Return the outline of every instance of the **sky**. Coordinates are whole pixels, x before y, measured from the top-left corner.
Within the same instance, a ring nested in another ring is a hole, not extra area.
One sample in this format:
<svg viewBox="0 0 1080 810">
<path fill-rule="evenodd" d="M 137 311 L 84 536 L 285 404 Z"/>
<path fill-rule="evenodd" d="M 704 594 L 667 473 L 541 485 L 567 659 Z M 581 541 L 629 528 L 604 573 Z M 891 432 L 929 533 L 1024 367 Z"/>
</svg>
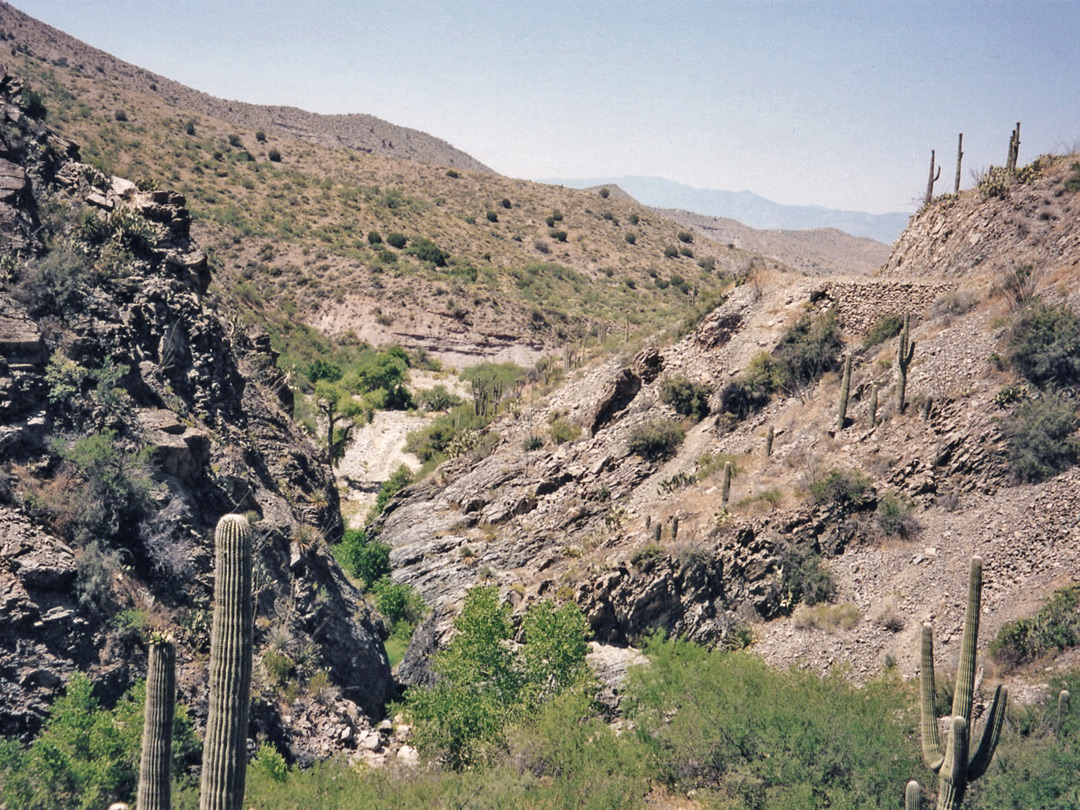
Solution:
<svg viewBox="0 0 1080 810">
<path fill-rule="evenodd" d="M 777 202 L 880 213 L 915 210 L 925 191 L 931 148 L 944 168 L 936 193 L 952 190 L 958 133 L 964 132 L 963 187 L 973 186 L 971 171 L 1005 163 L 1012 127 L 1022 121 L 1021 164 L 1040 154 L 1080 150 L 1080 3 L 1069 0 L 886 2 L 683 0 L 394 0 L 169 0 L 14 0 L 15 7 L 117 57 L 215 96 L 255 103 L 292 105 L 319 113 L 366 113 L 440 137 L 504 175 L 527 179 L 648 175 L 703 188 L 754 192 Z"/>
</svg>

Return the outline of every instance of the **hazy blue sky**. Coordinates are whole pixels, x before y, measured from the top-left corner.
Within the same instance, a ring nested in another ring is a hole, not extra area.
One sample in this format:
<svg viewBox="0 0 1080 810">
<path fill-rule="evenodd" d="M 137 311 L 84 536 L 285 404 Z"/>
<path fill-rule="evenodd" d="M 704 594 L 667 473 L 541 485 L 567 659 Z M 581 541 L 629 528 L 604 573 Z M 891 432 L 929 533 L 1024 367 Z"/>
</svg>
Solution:
<svg viewBox="0 0 1080 810">
<path fill-rule="evenodd" d="M 876 212 L 910 210 L 925 188 L 930 149 L 936 148 L 944 169 L 940 189 L 952 190 L 957 132 L 965 132 L 964 186 L 972 184 L 968 169 L 1004 163 L 1012 126 L 1023 121 L 1021 161 L 1080 145 L 1080 2 L 862 2 L 682 0 L 550 0 L 546 2 L 397 0 L 393 2 L 246 0 L 15 0 L 16 7 L 116 56 L 217 96 L 259 103 L 288 104 L 323 113 L 364 112 L 442 137 L 503 174 L 532 179 L 640 174 L 660 176 L 701 188 L 751 190 L 776 201 Z"/>
</svg>

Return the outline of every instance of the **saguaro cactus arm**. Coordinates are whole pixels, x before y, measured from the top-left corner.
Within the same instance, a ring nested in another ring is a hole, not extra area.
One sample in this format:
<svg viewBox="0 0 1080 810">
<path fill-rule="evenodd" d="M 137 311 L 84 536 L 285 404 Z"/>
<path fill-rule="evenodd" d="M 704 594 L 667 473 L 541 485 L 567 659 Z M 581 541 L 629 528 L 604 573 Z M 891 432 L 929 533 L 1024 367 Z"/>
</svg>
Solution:
<svg viewBox="0 0 1080 810">
<path fill-rule="evenodd" d="M 979 745 L 969 764 L 967 777 L 967 781 L 974 781 L 983 775 L 989 766 L 998 742 L 1004 717 L 1008 694 L 1006 689 L 1000 683 L 996 688 L 995 693 Z"/>
<path fill-rule="evenodd" d="M 138 810 L 171 810 L 171 771 L 173 726 L 175 711 L 175 647 L 170 637 L 156 634 L 150 638 L 143 731 L 137 799 Z"/>
<path fill-rule="evenodd" d="M 930 623 L 923 623 L 922 630 L 920 684 L 920 728 L 923 758 L 926 765 L 935 772 L 940 770 L 944 757 L 937 720 L 934 708 L 935 694 L 932 629 Z"/>
<path fill-rule="evenodd" d="M 939 773 L 938 810 L 959 810 L 967 785 L 968 723 L 963 717 L 954 716 L 951 721 L 951 729 L 944 762 Z"/>
<path fill-rule="evenodd" d="M 215 534 L 215 604 L 211 638 L 210 696 L 200 795 L 200 810 L 241 810 L 244 796 L 247 754 L 246 746 L 252 662 L 253 627 L 252 575 L 252 533 L 247 519 L 239 515 L 226 515 L 219 521 Z"/>
<path fill-rule="evenodd" d="M 976 648 L 979 625 L 979 615 L 981 604 L 982 560 L 978 557 L 972 557 L 969 569 L 969 584 L 957 677 L 952 706 L 952 716 L 963 717 L 970 726 L 972 714 L 972 708 L 976 670 Z"/>
<path fill-rule="evenodd" d="M 928 183 L 924 203 L 928 204 L 932 201 L 934 183 L 940 178 L 942 168 L 938 165 L 935 176 L 935 151 L 932 149 L 931 156 L 930 167 Z"/>
<path fill-rule="evenodd" d="M 921 787 L 918 781 L 912 780 L 907 784 L 905 792 L 905 810 L 922 810 L 923 806 Z"/>
</svg>

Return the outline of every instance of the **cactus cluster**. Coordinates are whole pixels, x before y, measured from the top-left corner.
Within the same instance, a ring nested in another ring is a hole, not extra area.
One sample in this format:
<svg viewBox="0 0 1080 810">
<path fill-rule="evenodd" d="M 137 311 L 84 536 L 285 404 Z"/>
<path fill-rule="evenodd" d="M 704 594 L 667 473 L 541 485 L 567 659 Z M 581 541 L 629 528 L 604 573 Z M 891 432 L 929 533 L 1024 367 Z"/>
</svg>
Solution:
<svg viewBox="0 0 1080 810">
<path fill-rule="evenodd" d="M 929 768 L 939 774 L 937 810 L 959 810 L 967 785 L 984 774 L 991 760 L 998 741 L 1007 701 L 1007 692 L 1001 684 L 996 689 L 979 745 L 974 754 L 968 757 L 976 667 L 976 653 L 981 595 L 981 558 L 973 557 L 970 567 L 968 597 L 947 744 L 942 748 L 937 717 L 934 711 L 934 676 L 932 628 L 924 623 L 922 634 L 920 685 L 920 725 L 923 758 Z M 920 807 L 912 802 L 912 788 L 908 785 L 908 807 Z"/>
</svg>

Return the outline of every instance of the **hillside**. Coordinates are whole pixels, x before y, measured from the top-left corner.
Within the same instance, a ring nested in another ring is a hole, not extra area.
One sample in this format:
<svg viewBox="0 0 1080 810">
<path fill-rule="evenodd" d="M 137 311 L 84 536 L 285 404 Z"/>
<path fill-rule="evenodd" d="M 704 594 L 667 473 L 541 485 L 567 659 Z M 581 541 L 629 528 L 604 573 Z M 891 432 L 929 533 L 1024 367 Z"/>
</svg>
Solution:
<svg viewBox="0 0 1080 810">
<path fill-rule="evenodd" d="M 395 343 L 458 366 L 505 359 L 526 363 L 600 336 L 636 337 L 675 325 L 736 276 L 756 265 L 776 265 L 772 260 L 699 237 L 693 244 L 680 241 L 680 226 L 631 201 L 350 149 L 309 144 L 285 131 L 246 125 L 200 113 L 143 86 L 78 70 L 72 54 L 47 60 L 26 54 L 42 36 L 38 26 L 21 19 L 6 34 L 15 49 L 11 64 L 44 99 L 50 127 L 81 144 L 83 157 L 107 174 L 132 177 L 144 187 L 174 188 L 189 197 L 194 233 L 218 264 L 218 287 L 245 318 L 270 332 L 276 349 L 286 350 L 290 332 L 312 326 L 331 336 L 357 338 L 376 345 Z M 403 248 L 390 245 L 391 234 L 404 236 Z M 73 45 L 57 35 L 53 47 Z"/>
<path fill-rule="evenodd" d="M 852 236 L 834 228 L 822 228 L 806 230 L 762 230 L 749 227 L 733 219 L 718 217 L 710 217 L 683 210 L 659 209 L 663 215 L 682 225 L 715 241 L 769 257 L 786 266 L 812 276 L 840 274 L 845 275 L 869 275 L 883 265 L 892 252 L 889 246 L 869 238 Z"/>
<path fill-rule="evenodd" d="M 778 665 L 796 664 L 823 672 L 842 662 L 864 679 L 894 660 L 907 679 L 917 672 L 919 627 L 933 617 L 946 655 L 955 655 L 961 607 L 957 589 L 972 553 L 983 556 L 989 572 L 983 619 L 987 640 L 1005 623 L 1031 613 L 1054 589 L 1077 580 L 1080 564 L 1073 533 L 1078 473 L 1074 466 L 1041 482 L 1019 482 L 1010 442 L 1027 393 L 1010 400 L 1001 393 L 1022 390 L 1020 371 L 1009 365 L 1010 335 L 1021 315 L 996 276 L 940 270 L 908 280 L 895 270 L 883 279 L 840 277 L 809 279 L 785 272 L 762 273 L 736 289 L 683 340 L 634 359 L 625 355 L 574 373 L 566 385 L 492 426 L 498 442 L 487 457 L 463 456 L 397 497 L 375 528 L 392 547 L 396 578 L 415 585 L 437 610 L 424 644 L 441 637 L 464 589 L 484 581 L 497 582 L 515 604 L 555 595 L 583 606 L 598 640 L 625 645 L 654 627 L 712 643 L 749 631 L 757 651 Z M 842 330 L 843 350 L 854 356 L 848 428 L 835 432 L 840 380 L 835 365 L 817 381 L 773 398 L 741 419 L 724 413 L 726 386 L 745 377 L 760 351 L 778 351 L 788 329 L 808 314 L 833 310 Z M 1016 222 L 1035 232 L 1044 222 L 1030 196 L 1061 189 L 1071 157 L 1034 170 L 1036 177 L 991 200 L 977 190 L 936 202 L 911 225 L 916 234 L 929 221 L 939 234 L 899 239 L 888 267 L 904 267 L 906 250 L 938 255 L 965 223 L 980 223 L 982 266 L 991 267 L 1016 257 Z M 815 623 L 813 612 L 791 612 L 792 577 L 806 554 L 819 555 L 836 583 L 835 602 L 851 605 L 855 620 L 846 629 Z M 864 339 L 883 319 L 910 312 L 915 350 L 904 413 L 896 409 L 896 336 L 864 349 Z M 670 457 L 650 460 L 631 450 L 634 435 L 659 417 L 683 423 L 685 438 Z M 1077 269 L 1048 251 L 1031 255 L 1045 302 L 1071 301 Z M 677 413 L 662 393 L 679 376 L 707 391 L 709 414 L 698 422 Z M 845 505 L 818 494 L 832 473 L 860 482 L 857 501 Z M 558 444 L 547 426 L 559 418 L 581 427 L 581 438 Z M 736 466 L 728 511 L 720 505 L 723 460 Z M 402 677 L 424 679 L 422 648 L 407 657 Z M 1053 233 L 1060 244 L 1075 240 L 1075 220 L 1060 218 Z M 879 517 L 897 504 L 907 518 L 899 529 Z M 878 390 L 878 425 L 869 424 L 870 387 Z M 1076 190 L 1056 195 L 1061 212 L 1076 204 Z M 775 431 L 772 456 L 764 456 L 765 432 Z"/>
<path fill-rule="evenodd" d="M 137 94 L 158 97 L 171 106 L 251 130 L 260 129 L 293 137 L 304 142 L 325 146 L 337 147 L 489 173 L 491 169 L 442 140 L 422 132 L 399 126 L 369 115 L 319 115 L 292 107 L 250 104 L 240 101 L 219 99 L 123 61 L 76 39 L 23 13 L 6 3 L 0 2 L 0 29 L 21 53 Z"/>
<path fill-rule="evenodd" d="M 74 672 L 89 673 L 103 699 L 114 702 L 145 668 L 145 633 L 170 632 L 180 640 L 178 691 L 198 722 L 205 721 L 213 524 L 226 512 L 244 512 L 256 525 L 258 595 L 253 726 L 304 762 L 340 747 L 340 729 L 364 730 L 377 722 L 393 689 L 382 641 L 383 627 L 329 554 L 328 543 L 342 532 L 337 490 L 315 447 L 288 415 L 293 400 L 265 337 L 250 337 L 215 309 L 206 292 L 213 278 L 205 253 L 189 235 L 190 215 L 177 192 L 140 192 L 127 180 L 108 178 L 78 160 L 78 147 L 48 130 L 26 107 L 21 80 L 4 72 L 0 79 L 4 241 L 0 247 L 0 425 L 0 590 L 4 595 L 5 630 L 0 641 L 0 733 L 28 740 L 37 730 Z M 282 718 L 281 683 L 266 663 L 268 650 L 305 661 L 301 681 L 322 687 L 295 694 L 289 711 L 305 717 L 306 726 L 288 728 Z"/>
</svg>

